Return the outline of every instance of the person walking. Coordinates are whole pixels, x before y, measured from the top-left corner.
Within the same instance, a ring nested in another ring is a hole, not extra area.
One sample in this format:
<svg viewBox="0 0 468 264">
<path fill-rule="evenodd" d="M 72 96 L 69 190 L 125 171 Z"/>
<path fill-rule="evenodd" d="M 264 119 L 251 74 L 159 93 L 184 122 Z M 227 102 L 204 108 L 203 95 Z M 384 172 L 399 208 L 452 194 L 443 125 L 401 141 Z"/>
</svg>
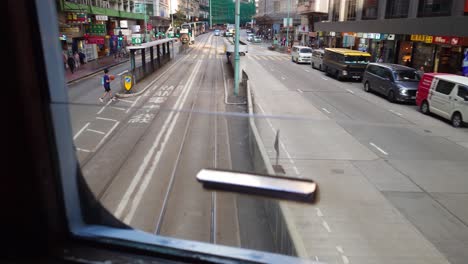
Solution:
<svg viewBox="0 0 468 264">
<path fill-rule="evenodd" d="M 104 98 L 108 95 L 110 96 L 112 101 L 114 101 L 116 100 L 115 96 L 112 95 L 112 92 L 110 86 L 110 82 L 112 81 L 111 77 L 108 73 L 109 71 L 108 69 L 104 69 L 104 75 L 102 78 L 102 84 L 104 88 L 105 91 L 103 95 L 98 99 L 102 102 L 104 102 Z"/>
<path fill-rule="evenodd" d="M 69 55 L 67 59 L 67 62 L 70 70 L 72 74 L 75 72 L 75 60 L 72 55 Z"/>
</svg>

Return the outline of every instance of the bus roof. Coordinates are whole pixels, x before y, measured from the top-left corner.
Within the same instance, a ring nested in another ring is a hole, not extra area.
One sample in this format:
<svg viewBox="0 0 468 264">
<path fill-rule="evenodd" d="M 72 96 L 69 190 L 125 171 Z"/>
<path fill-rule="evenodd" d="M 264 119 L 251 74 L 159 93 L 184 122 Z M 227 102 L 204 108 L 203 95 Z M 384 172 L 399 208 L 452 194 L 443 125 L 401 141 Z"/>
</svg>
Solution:
<svg viewBox="0 0 468 264">
<path fill-rule="evenodd" d="M 331 52 L 338 53 L 347 56 L 366 56 L 370 57 L 371 55 L 370 53 L 354 50 L 342 48 L 328 48 L 324 49 L 327 50 Z"/>
</svg>

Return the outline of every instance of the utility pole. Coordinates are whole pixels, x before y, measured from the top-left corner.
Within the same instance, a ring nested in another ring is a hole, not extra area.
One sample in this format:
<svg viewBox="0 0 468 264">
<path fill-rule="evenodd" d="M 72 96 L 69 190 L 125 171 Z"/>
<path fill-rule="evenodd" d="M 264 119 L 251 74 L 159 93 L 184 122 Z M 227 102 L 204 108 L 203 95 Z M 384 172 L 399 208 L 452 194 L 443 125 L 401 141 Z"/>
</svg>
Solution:
<svg viewBox="0 0 468 264">
<path fill-rule="evenodd" d="M 290 18 L 290 4 L 291 0 L 288 0 L 288 4 L 287 19 L 287 30 L 286 34 L 287 32 L 286 39 L 286 50 L 290 49 L 289 48 L 289 28 L 290 24 L 289 26 Z"/>
<path fill-rule="evenodd" d="M 239 67 L 240 59 L 239 52 L 240 24 L 240 0 L 235 0 L 235 51 L 234 49 L 235 57 L 235 66 L 234 77 L 235 81 L 234 94 L 236 96 L 238 96 L 239 88 Z"/>
<path fill-rule="evenodd" d="M 212 0 L 209 0 L 209 9 L 210 23 L 210 29 L 212 29 Z"/>
<path fill-rule="evenodd" d="M 144 34 L 145 32 L 144 38 L 144 42 L 147 42 L 147 19 L 146 4 L 146 0 L 145 0 L 144 5 Z"/>
</svg>

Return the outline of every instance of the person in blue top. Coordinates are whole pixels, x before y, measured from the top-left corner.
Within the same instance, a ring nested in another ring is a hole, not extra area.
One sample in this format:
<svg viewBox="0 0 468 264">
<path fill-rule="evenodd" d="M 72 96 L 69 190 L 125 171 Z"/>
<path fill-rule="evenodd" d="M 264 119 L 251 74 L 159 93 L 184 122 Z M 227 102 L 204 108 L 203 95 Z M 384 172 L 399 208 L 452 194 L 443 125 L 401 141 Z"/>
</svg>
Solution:
<svg viewBox="0 0 468 264">
<path fill-rule="evenodd" d="M 102 97 L 99 98 L 100 101 L 103 102 L 106 95 L 108 95 L 112 98 L 110 99 L 114 101 L 116 100 L 115 96 L 112 96 L 112 92 L 110 86 L 110 82 L 112 81 L 109 75 L 108 74 L 109 70 L 108 69 L 104 69 L 104 75 L 102 78 L 102 84 L 104 88 L 105 91 Z"/>
</svg>

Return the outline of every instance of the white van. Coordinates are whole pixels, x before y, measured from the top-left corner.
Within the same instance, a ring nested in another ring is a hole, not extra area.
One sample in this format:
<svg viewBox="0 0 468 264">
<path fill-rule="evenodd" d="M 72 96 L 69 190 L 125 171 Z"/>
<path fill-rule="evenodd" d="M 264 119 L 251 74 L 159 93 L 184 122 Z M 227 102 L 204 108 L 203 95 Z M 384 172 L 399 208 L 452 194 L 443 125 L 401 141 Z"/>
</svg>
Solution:
<svg viewBox="0 0 468 264">
<path fill-rule="evenodd" d="M 419 84 L 416 101 L 422 113 L 427 114 L 430 112 L 450 120 L 454 127 L 461 127 L 466 122 L 468 122 L 468 77 L 449 74 L 425 74 Z"/>
<path fill-rule="evenodd" d="M 302 46 L 293 46 L 292 50 L 291 51 L 291 59 L 293 62 L 300 63 L 310 63 L 312 54 L 312 50 L 310 47 Z"/>
<path fill-rule="evenodd" d="M 316 49 L 312 51 L 311 63 L 311 67 L 315 69 L 318 69 L 322 71 L 323 69 L 322 62 L 323 64 L 323 58 L 325 51 L 322 49 Z"/>
</svg>

